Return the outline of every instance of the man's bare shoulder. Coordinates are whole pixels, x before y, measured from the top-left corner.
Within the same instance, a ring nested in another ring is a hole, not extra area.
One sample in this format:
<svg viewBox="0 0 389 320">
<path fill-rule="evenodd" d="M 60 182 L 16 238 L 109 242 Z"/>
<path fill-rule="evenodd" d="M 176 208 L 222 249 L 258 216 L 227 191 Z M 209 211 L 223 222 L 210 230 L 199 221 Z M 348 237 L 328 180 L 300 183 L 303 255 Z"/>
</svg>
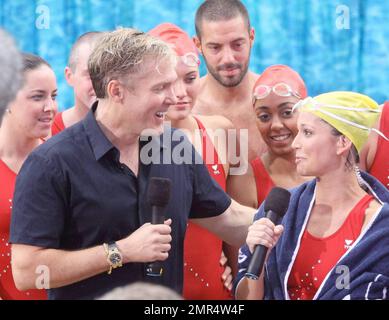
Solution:
<svg viewBox="0 0 389 320">
<path fill-rule="evenodd" d="M 210 116 L 214 114 L 214 109 L 211 104 L 206 99 L 202 99 L 199 95 L 194 106 L 192 110 L 192 113 L 196 115 L 206 115 Z"/>
<path fill-rule="evenodd" d="M 196 102 L 193 108 L 192 112 L 195 114 L 207 115 L 211 115 L 214 114 L 214 108 L 212 103 L 212 99 L 210 96 L 210 94 L 207 89 L 207 75 L 206 75 L 200 78 L 200 87 Z"/>
<path fill-rule="evenodd" d="M 249 71 L 249 75 L 250 83 L 252 86 L 253 87 L 255 83 L 258 79 L 260 76 L 260 74 L 255 73 L 251 71 Z"/>
</svg>

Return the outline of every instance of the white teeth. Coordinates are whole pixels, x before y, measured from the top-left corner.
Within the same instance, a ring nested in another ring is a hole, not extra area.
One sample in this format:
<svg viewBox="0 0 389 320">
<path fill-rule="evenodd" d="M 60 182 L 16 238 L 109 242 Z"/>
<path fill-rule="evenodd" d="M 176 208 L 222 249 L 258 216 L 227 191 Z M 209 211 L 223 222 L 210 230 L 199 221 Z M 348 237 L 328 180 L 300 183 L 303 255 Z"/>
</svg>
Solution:
<svg viewBox="0 0 389 320">
<path fill-rule="evenodd" d="M 156 112 L 156 115 L 161 118 L 163 118 L 166 113 L 167 112 Z"/>
<path fill-rule="evenodd" d="M 281 141 L 286 139 L 289 138 L 290 135 L 281 135 L 283 136 L 278 136 L 270 137 L 274 140 L 277 141 Z"/>
</svg>

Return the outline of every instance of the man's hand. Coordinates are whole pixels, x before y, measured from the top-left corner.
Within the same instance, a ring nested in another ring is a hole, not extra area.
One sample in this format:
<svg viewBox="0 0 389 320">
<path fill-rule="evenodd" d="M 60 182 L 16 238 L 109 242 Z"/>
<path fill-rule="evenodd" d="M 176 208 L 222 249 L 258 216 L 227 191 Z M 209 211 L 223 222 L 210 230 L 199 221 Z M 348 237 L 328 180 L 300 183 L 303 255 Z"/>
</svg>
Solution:
<svg viewBox="0 0 389 320">
<path fill-rule="evenodd" d="M 170 227 L 172 220 L 168 219 L 162 224 L 154 224 L 146 223 L 139 228 L 128 237 L 118 241 L 117 244 L 123 256 L 123 263 L 134 262 L 144 262 L 163 261 L 168 258 L 168 252 L 171 248 L 170 243 L 172 239 L 171 235 L 171 227 Z"/>
</svg>

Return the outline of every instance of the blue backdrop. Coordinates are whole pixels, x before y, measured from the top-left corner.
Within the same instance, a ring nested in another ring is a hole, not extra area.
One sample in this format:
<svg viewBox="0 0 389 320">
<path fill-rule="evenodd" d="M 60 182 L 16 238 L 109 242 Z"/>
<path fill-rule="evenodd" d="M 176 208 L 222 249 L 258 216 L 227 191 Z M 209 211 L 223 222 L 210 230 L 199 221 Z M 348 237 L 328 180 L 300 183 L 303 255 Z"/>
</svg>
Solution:
<svg viewBox="0 0 389 320">
<path fill-rule="evenodd" d="M 269 65 L 279 63 L 288 64 L 301 73 L 307 83 L 310 96 L 332 90 L 350 90 L 357 91 L 370 95 L 380 103 L 389 98 L 389 26 L 386 15 L 389 10 L 389 1 L 372 0 L 245 0 L 256 35 L 250 67 L 254 71 L 259 73 Z M 187 31 L 190 35 L 194 35 L 194 15 L 197 8 L 202 1 L 198 0 L 35 0 L 0 0 L 0 25 L 7 30 L 16 38 L 21 49 L 41 55 L 51 63 L 58 77 L 59 93 L 59 106 L 61 110 L 71 106 L 73 102 L 72 92 L 64 80 L 63 72 L 71 45 L 80 34 L 93 30 L 110 30 L 119 26 L 132 27 L 147 31 L 162 22 L 173 22 Z M 205 74 L 204 63 L 201 70 Z"/>
</svg>

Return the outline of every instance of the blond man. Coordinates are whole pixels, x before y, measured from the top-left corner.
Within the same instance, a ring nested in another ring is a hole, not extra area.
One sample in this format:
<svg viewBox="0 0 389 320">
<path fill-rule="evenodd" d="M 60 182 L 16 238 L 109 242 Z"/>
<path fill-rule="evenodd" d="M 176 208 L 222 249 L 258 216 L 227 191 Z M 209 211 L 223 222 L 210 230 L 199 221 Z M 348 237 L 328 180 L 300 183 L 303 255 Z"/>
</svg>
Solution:
<svg viewBox="0 0 389 320">
<path fill-rule="evenodd" d="M 182 293 L 183 241 L 188 218 L 192 218 L 231 244 L 242 244 L 254 212 L 233 203 L 208 174 L 206 167 L 197 161 L 199 157 L 183 134 L 181 139 L 175 140 L 177 130 L 163 127 L 165 113 L 171 104 L 176 103 L 172 85 L 176 79 L 174 54 L 164 42 L 132 29 L 122 29 L 104 35 L 90 57 L 88 66 L 97 100 L 84 120 L 51 139 L 28 158 L 19 175 L 14 202 L 11 230 L 13 272 L 16 285 L 22 290 L 37 286 L 36 269 L 41 268 L 50 299 L 93 299 L 117 287 L 139 281 L 152 281 Z M 172 189 L 166 210 L 166 221 L 162 224 L 150 224 L 152 211 L 147 199 L 148 180 L 152 177 L 163 177 L 172 180 Z M 163 260 L 163 272 L 157 277 L 147 276 L 147 263 Z M 183 163 L 177 160 L 176 147 L 191 154 L 189 161 Z"/>
</svg>

